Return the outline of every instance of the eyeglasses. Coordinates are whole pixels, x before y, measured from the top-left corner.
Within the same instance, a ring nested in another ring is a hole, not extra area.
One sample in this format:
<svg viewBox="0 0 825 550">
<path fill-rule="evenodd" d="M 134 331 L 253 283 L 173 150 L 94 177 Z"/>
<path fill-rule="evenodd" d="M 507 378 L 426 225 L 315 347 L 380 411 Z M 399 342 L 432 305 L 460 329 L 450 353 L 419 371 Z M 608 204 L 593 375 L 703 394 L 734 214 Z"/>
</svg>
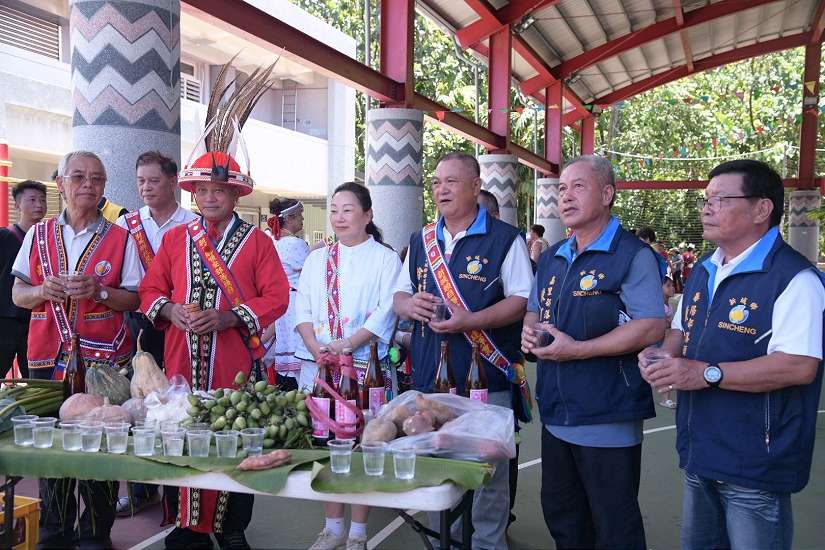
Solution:
<svg viewBox="0 0 825 550">
<path fill-rule="evenodd" d="M 765 198 L 759 195 L 743 195 L 741 196 L 714 196 L 707 198 L 701 197 L 697 199 L 696 203 L 698 210 L 703 210 L 709 204 L 712 210 L 718 210 L 721 206 L 724 200 L 733 199 Z"/>
<path fill-rule="evenodd" d="M 94 186 L 99 186 L 105 184 L 106 180 L 105 176 L 94 175 L 90 177 L 82 174 L 72 174 L 62 176 L 72 182 L 72 184 L 77 185 L 81 185 L 87 180 Z"/>
</svg>

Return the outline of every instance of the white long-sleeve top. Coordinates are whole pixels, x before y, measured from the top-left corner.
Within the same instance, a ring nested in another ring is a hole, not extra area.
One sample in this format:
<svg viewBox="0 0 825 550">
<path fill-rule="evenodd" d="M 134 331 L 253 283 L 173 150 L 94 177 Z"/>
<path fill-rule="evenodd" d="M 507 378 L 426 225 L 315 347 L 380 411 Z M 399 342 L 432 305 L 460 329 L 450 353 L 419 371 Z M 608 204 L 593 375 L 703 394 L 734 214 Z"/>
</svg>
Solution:
<svg viewBox="0 0 825 550">
<path fill-rule="evenodd" d="M 339 292 L 343 334 L 344 338 L 351 336 L 363 327 L 379 338 L 378 348 L 379 358 L 386 356 L 396 317 L 392 307 L 394 285 L 401 267 L 400 258 L 396 252 L 378 243 L 370 236 L 368 240 L 351 248 L 339 243 Z M 322 345 L 332 341 L 328 319 L 326 281 L 327 247 L 311 251 L 305 263 L 299 279 L 295 315 L 295 326 L 304 323 L 311 323 L 317 340 Z M 369 344 L 353 349 L 353 359 L 366 361 L 369 357 Z M 295 355 L 298 359 L 313 360 L 302 340 L 297 345 Z"/>
</svg>

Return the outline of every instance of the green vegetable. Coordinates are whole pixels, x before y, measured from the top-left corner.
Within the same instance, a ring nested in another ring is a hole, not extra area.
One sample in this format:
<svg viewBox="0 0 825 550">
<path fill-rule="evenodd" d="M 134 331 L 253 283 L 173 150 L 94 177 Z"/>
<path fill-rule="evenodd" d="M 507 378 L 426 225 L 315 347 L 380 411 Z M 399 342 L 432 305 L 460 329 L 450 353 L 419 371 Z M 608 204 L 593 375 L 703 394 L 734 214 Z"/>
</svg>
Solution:
<svg viewBox="0 0 825 550">
<path fill-rule="evenodd" d="M 243 371 L 239 371 L 236 375 L 234 379 L 234 383 L 238 386 L 242 386 L 246 381 L 246 376 L 244 372 Z"/>
</svg>

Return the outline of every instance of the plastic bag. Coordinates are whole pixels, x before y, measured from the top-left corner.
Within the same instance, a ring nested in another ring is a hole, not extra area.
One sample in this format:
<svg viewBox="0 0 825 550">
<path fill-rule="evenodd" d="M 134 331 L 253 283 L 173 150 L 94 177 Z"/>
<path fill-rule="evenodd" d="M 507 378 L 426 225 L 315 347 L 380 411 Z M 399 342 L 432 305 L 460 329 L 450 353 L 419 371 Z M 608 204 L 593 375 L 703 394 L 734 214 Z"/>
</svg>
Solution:
<svg viewBox="0 0 825 550">
<path fill-rule="evenodd" d="M 131 416 L 134 422 L 144 421 L 146 417 L 147 411 L 143 398 L 131 398 L 121 405 Z"/>
<path fill-rule="evenodd" d="M 509 408 L 484 404 L 478 401 L 451 394 L 423 394 L 417 391 L 409 391 L 400 395 L 382 408 L 377 417 L 397 423 L 423 407 L 446 421 L 435 431 L 395 439 L 388 444 L 388 450 L 414 448 L 417 454 L 472 461 L 493 462 L 515 457 L 515 436 L 513 411 Z M 449 418 L 442 416 L 449 412 Z"/>
<path fill-rule="evenodd" d="M 187 411 L 189 407 L 188 398 L 191 392 L 188 382 L 180 375 L 174 375 L 170 380 L 170 386 L 163 392 L 150 392 L 143 401 L 146 411 L 145 420 L 149 422 L 154 421 L 158 427 L 164 422 L 171 421 L 180 422 L 188 418 Z"/>
</svg>

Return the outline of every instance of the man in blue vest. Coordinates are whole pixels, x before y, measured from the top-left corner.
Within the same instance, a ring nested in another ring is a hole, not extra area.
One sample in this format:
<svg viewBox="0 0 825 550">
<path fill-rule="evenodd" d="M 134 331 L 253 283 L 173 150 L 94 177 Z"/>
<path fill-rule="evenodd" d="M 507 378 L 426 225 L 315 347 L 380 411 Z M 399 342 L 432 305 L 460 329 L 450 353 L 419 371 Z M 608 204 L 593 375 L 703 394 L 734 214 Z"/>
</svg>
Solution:
<svg viewBox="0 0 825 550">
<path fill-rule="evenodd" d="M 540 258 L 524 322 L 522 349 L 537 355 L 537 397 L 542 423 L 542 480 L 541 497 L 544 519 L 558 548 L 646 548 L 644 528 L 638 503 L 643 419 L 655 416 L 651 390 L 640 377 L 636 356 L 637 352 L 663 338 L 665 326 L 661 286 L 657 262 L 652 249 L 627 230 L 610 214 L 616 190 L 613 170 L 607 158 L 589 155 L 572 159 L 561 173 L 559 187 L 559 211 L 562 222 L 574 231 L 572 236 L 551 246 Z M 550 333 L 550 343 L 539 341 L 538 328 Z"/>
<path fill-rule="evenodd" d="M 763 162 L 736 159 L 712 170 L 705 197 L 699 200 L 704 238 L 719 247 L 696 263 L 662 349 L 674 357 L 652 362 L 650 348 L 639 354 L 642 376 L 658 391 L 680 390 L 677 418 L 677 446 L 681 468 L 685 471 L 681 544 L 684 549 L 717 548 L 791 548 L 793 529 L 790 494 L 804 488 L 809 478 L 822 376 L 823 318 L 825 295 L 818 271 L 810 262 L 784 242 L 779 232 L 784 197 L 782 181 L 777 173 Z"/>
<path fill-rule="evenodd" d="M 465 153 L 450 153 L 440 160 L 432 181 L 433 195 L 441 217 L 435 227 L 429 226 L 423 231 L 432 236 L 430 252 L 443 258 L 457 291 L 467 307 L 451 302 L 448 320 L 433 320 L 436 296 L 451 294 L 439 286 L 428 262 L 428 252 L 420 231 L 412 235 L 408 253 L 395 290 L 394 309 L 401 317 L 415 321 L 410 350 L 415 390 L 432 392 L 441 340 L 447 341 L 458 390 L 462 394 L 471 358 L 471 348 L 464 333 L 483 330 L 506 360 L 513 361 L 519 357 L 519 333 L 533 277 L 526 246 L 517 228 L 492 217 L 477 202 L 481 184 L 479 166 L 475 158 Z M 507 549 L 505 534 L 509 514 L 508 464 L 506 459 L 498 462 L 490 482 L 475 493 L 472 512 L 473 524 L 472 547 L 483 549 Z M 499 367 L 482 358 L 488 384 L 488 404 L 508 407 L 512 404 L 511 384 Z"/>
</svg>

